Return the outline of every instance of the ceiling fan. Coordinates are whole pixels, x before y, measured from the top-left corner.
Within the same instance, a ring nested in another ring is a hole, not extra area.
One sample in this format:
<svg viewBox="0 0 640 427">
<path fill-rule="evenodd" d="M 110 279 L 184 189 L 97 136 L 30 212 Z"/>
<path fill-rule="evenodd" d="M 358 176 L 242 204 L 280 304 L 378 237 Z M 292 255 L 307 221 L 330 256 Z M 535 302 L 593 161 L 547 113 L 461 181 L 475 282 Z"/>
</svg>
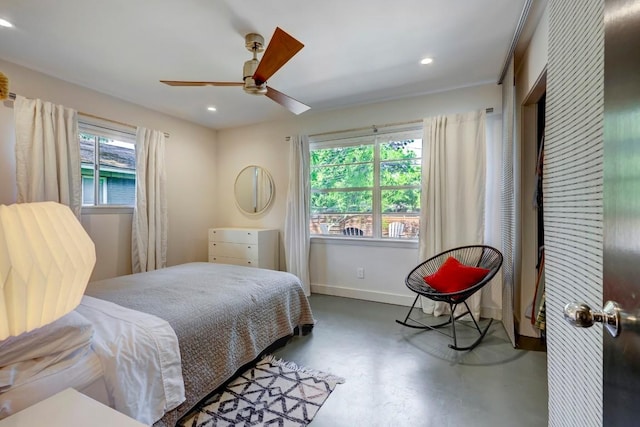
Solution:
<svg viewBox="0 0 640 427">
<path fill-rule="evenodd" d="M 274 74 L 299 51 L 303 48 L 303 44 L 278 27 L 277 27 L 260 61 L 257 58 L 257 54 L 264 51 L 264 39 L 260 34 L 250 33 L 245 36 L 245 45 L 248 50 L 253 53 L 253 59 L 245 61 L 243 71 L 243 82 L 180 81 L 159 80 L 161 82 L 171 86 L 243 86 L 244 92 L 255 95 L 264 95 L 283 106 L 295 114 L 300 114 L 307 111 L 310 107 L 266 85 L 267 80 Z"/>
</svg>

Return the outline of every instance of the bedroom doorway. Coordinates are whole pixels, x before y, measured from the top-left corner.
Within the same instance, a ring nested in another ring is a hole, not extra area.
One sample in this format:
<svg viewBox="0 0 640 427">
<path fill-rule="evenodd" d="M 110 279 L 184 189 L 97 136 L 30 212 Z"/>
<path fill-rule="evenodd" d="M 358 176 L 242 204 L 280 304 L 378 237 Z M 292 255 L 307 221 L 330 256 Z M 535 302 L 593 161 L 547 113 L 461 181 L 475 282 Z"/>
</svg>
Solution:
<svg viewBox="0 0 640 427">
<path fill-rule="evenodd" d="M 516 348 L 528 350 L 546 351 L 544 305 L 544 236 L 542 180 L 544 153 L 544 141 L 546 117 L 546 68 L 521 103 L 521 202 L 522 224 L 522 252 L 519 288 L 516 294 Z"/>
</svg>

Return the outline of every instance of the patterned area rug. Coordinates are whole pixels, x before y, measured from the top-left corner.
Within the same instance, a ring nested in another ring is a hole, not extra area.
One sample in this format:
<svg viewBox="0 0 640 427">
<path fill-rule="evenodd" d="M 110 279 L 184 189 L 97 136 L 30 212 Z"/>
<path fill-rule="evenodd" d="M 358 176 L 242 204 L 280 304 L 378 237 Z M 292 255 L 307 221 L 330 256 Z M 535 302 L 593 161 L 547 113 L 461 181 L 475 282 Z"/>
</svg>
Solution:
<svg viewBox="0 0 640 427">
<path fill-rule="evenodd" d="M 293 363 L 275 359 L 273 356 L 266 356 L 255 366 L 246 371 L 232 382 L 220 393 L 215 394 L 188 415 L 180 425 L 185 427 L 270 426 L 288 427 L 308 425 L 338 383 L 343 383 L 344 379 L 333 375 L 299 367 Z"/>
</svg>

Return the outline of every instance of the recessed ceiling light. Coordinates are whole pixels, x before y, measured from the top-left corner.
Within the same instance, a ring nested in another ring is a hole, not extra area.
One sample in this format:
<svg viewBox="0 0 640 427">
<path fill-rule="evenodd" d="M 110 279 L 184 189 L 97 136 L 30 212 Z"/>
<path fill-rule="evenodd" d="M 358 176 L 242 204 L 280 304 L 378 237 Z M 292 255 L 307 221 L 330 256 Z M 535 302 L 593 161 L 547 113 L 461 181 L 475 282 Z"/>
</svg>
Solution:
<svg viewBox="0 0 640 427">
<path fill-rule="evenodd" d="M 216 107 L 211 106 L 207 108 L 207 110 L 213 112 L 217 111 Z"/>
<path fill-rule="evenodd" d="M 433 59 L 428 57 L 421 59 L 420 63 L 424 65 L 431 64 L 433 61 Z"/>
<path fill-rule="evenodd" d="M 13 27 L 13 24 L 10 22 L 4 19 L 0 18 L 0 26 L 9 28 Z"/>
</svg>

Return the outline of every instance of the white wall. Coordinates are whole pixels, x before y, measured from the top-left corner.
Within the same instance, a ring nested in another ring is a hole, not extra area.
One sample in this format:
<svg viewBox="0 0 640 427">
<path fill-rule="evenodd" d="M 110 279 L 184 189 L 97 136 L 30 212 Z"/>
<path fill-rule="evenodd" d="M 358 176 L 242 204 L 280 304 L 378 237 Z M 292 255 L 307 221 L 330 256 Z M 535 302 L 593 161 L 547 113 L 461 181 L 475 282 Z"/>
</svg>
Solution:
<svg viewBox="0 0 640 427">
<path fill-rule="evenodd" d="M 399 100 L 395 100 L 345 109 L 307 113 L 284 121 L 265 123 L 219 131 L 217 158 L 218 164 L 216 226 L 242 226 L 278 228 L 282 238 L 288 180 L 288 144 L 284 137 L 296 134 L 313 134 L 383 124 L 416 120 L 435 115 L 464 112 L 492 107 L 497 114 L 501 111 L 501 90 L 495 83 Z M 418 262 L 417 244 L 384 246 L 327 241 L 315 238 L 312 242 L 310 266 L 312 291 L 410 305 L 414 297 L 404 286 L 404 278 Z M 273 175 L 276 192 L 274 202 L 265 214 L 257 217 L 246 216 L 238 210 L 233 199 L 233 184 L 236 176 L 242 168 L 250 164 L 255 164 L 265 167 Z M 499 308 L 501 289 L 492 289 L 483 301 L 483 307 L 492 311 Z M 365 279 L 356 279 L 356 267 L 364 267 Z M 284 269 L 284 256 L 281 256 L 281 268 Z"/>
<path fill-rule="evenodd" d="M 162 114 L 43 74 L 0 59 L 0 70 L 9 77 L 10 91 L 29 98 L 38 98 L 105 118 L 164 131 L 170 134 L 166 147 L 169 223 L 167 260 L 169 265 L 192 261 L 205 261 L 207 257 L 207 229 L 216 223 L 214 204 L 216 190 L 216 131 Z M 131 273 L 130 249 L 131 213 L 101 213 L 97 214 L 83 214 L 82 223 L 96 245 L 97 261 L 92 280 Z M 0 204 L 10 204 L 16 202 L 16 196 L 13 111 L 11 102 L 4 102 L 0 107 Z"/>
</svg>

